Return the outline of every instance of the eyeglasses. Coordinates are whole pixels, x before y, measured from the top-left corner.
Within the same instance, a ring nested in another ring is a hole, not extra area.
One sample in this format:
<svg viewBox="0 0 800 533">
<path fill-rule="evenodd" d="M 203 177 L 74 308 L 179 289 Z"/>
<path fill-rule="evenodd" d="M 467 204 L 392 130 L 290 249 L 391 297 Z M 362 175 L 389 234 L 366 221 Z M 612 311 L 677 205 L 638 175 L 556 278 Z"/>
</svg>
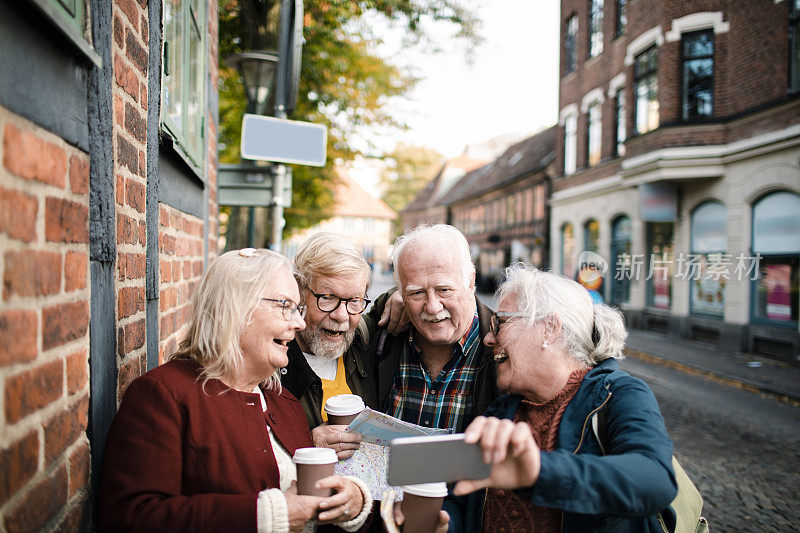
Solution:
<svg viewBox="0 0 800 533">
<path fill-rule="evenodd" d="M 298 313 L 301 319 L 305 317 L 307 306 L 305 305 L 299 305 L 293 301 L 284 299 L 263 298 L 262 296 L 261 300 L 266 301 L 273 302 L 280 305 L 282 311 L 282 315 L 285 320 L 289 320 L 293 317 L 295 313 Z"/>
<path fill-rule="evenodd" d="M 490 326 L 490 330 L 493 335 L 496 336 L 498 335 L 501 325 L 505 324 L 510 318 L 529 316 L 528 313 L 520 312 L 499 312 L 491 315 Z M 500 319 L 507 319 L 501 322 Z"/>
<path fill-rule="evenodd" d="M 355 297 L 346 299 L 330 294 L 318 294 L 310 289 L 308 289 L 311 294 L 315 296 L 318 309 L 327 313 L 335 311 L 344 301 L 346 310 L 351 315 L 358 315 L 364 312 L 371 300 L 367 298 Z"/>
</svg>

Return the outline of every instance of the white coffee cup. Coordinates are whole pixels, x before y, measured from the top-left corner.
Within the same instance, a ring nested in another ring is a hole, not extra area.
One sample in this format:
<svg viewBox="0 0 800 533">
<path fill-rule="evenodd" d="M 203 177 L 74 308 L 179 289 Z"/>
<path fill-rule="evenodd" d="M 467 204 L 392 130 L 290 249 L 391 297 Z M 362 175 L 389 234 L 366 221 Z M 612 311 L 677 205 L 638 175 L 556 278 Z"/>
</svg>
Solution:
<svg viewBox="0 0 800 533">
<path fill-rule="evenodd" d="M 307 447 L 309 448 L 298 448 L 295 452 L 293 458 L 297 471 L 297 486 L 298 494 L 325 497 L 332 495 L 331 489 L 319 489 L 315 488 L 316 482 L 322 479 L 333 475 L 335 466 L 338 460 L 337 456 L 334 450 L 329 448 Z"/>
</svg>

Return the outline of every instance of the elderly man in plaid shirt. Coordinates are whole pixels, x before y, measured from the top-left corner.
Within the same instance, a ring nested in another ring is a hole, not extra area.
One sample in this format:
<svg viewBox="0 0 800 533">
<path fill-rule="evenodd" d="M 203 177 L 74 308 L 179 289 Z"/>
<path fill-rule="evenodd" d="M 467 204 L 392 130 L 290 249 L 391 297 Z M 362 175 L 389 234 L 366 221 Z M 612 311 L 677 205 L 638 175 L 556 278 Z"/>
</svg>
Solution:
<svg viewBox="0 0 800 533">
<path fill-rule="evenodd" d="M 383 411 L 403 420 L 427 427 L 447 428 L 461 432 L 474 417 L 482 413 L 497 395 L 496 374 L 492 351 L 481 343 L 489 328 L 492 311 L 477 299 L 475 293 L 475 272 L 466 238 L 453 226 L 439 224 L 415 228 L 396 240 L 393 251 L 395 277 L 405 313 L 412 327 L 395 336 L 388 333 L 387 326 L 394 332 L 396 316 L 389 317 L 389 309 L 378 325 L 370 320 L 381 315 L 387 305 L 388 295 L 380 296 L 366 320 L 372 331 L 370 336 L 371 350 L 375 357 L 379 405 Z"/>
</svg>

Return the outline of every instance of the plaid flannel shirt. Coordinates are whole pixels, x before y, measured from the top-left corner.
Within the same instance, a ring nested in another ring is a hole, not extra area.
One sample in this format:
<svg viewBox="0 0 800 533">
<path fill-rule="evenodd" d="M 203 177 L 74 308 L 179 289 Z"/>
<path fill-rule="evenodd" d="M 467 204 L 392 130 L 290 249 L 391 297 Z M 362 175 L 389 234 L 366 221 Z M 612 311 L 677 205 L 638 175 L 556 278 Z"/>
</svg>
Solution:
<svg viewBox="0 0 800 533">
<path fill-rule="evenodd" d="M 472 410 L 474 379 L 477 371 L 479 347 L 481 342 L 477 312 L 469 329 L 453 348 L 453 356 L 445 365 L 434 381 L 423 366 L 421 352 L 413 340 L 413 334 L 409 336 L 409 341 L 404 347 L 399 367 L 394 379 L 391 393 L 393 409 L 392 415 L 399 419 L 426 427 L 448 428 L 460 433 L 466 426 L 464 416 Z"/>
</svg>

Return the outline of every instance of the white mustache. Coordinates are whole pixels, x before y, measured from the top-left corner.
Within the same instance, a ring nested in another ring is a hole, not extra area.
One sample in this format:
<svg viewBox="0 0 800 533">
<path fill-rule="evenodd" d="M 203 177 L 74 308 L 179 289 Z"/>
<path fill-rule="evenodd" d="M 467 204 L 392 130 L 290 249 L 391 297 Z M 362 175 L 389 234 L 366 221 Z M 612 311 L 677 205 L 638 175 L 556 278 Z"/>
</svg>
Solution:
<svg viewBox="0 0 800 533">
<path fill-rule="evenodd" d="M 340 332 L 343 333 L 348 331 L 349 330 L 349 326 L 348 325 L 338 326 L 340 325 L 335 325 L 333 326 L 324 324 L 320 324 L 320 329 L 324 329 L 336 332 Z"/>
<path fill-rule="evenodd" d="M 425 321 L 440 321 L 451 317 L 450 313 L 445 309 L 434 315 L 428 313 L 423 310 L 420 314 L 420 318 Z"/>
</svg>

